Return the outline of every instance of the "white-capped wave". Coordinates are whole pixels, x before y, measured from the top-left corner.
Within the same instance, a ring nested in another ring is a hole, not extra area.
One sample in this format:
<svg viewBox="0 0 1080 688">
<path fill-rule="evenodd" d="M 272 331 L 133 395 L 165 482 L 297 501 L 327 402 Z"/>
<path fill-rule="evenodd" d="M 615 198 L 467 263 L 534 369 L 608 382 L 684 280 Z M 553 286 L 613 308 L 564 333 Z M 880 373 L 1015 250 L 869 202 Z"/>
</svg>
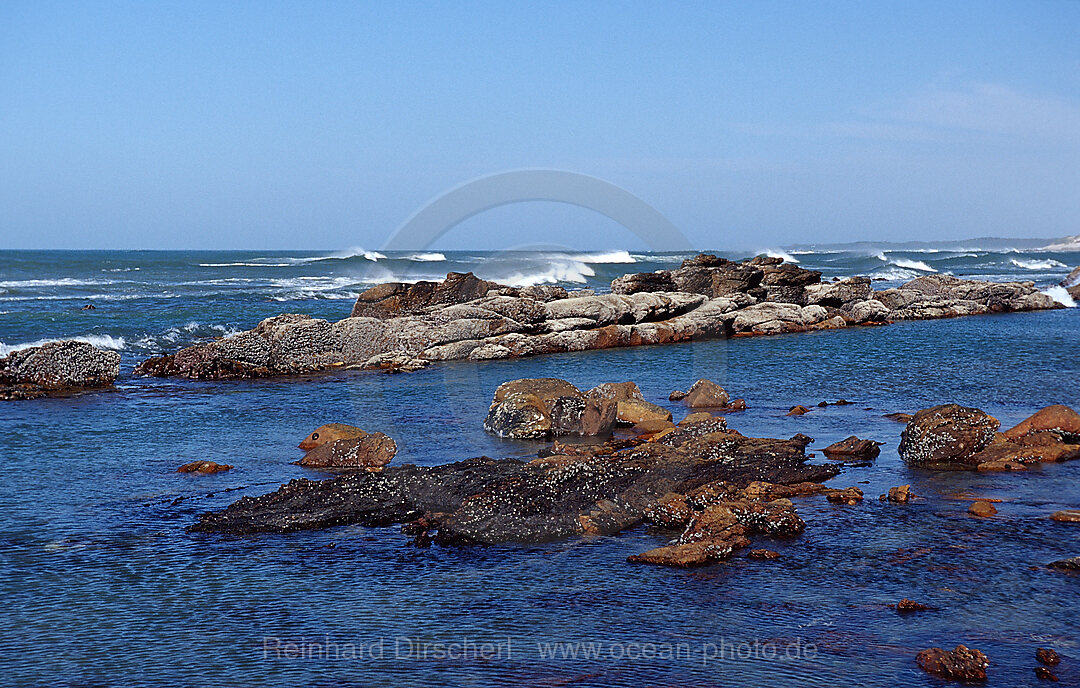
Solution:
<svg viewBox="0 0 1080 688">
<path fill-rule="evenodd" d="M 99 348 L 115 350 L 122 350 L 126 348 L 126 343 L 124 337 L 114 337 L 107 335 L 90 335 L 43 339 L 35 341 L 10 345 L 6 345 L 0 342 L 0 356 L 6 356 L 12 352 L 27 348 L 35 347 L 54 342 L 73 340 L 88 343 Z"/>
<path fill-rule="evenodd" d="M 926 263 L 922 261 L 913 260 L 901 258 L 891 259 L 890 262 L 898 267 L 927 272 L 937 272 L 937 270 Z"/>
<path fill-rule="evenodd" d="M 569 259 L 583 263 L 600 264 L 630 264 L 638 262 L 628 251 L 622 250 L 613 250 L 604 252 L 578 254 L 569 256 Z"/>
<path fill-rule="evenodd" d="M 1033 270 L 1050 270 L 1069 267 L 1065 264 L 1054 259 L 1038 260 L 1026 260 L 1010 259 L 1011 264 L 1022 269 Z"/>
<path fill-rule="evenodd" d="M 205 339 L 213 337 L 225 337 L 240 333 L 242 330 L 232 326 L 213 324 L 206 325 L 197 321 L 190 321 L 184 325 L 171 327 L 159 334 L 148 334 L 130 343 L 132 347 L 156 351 L 162 350 L 167 345 L 172 345 L 177 343 L 188 344 L 200 339 Z"/>
<path fill-rule="evenodd" d="M 442 262 L 447 260 L 445 255 L 443 253 L 435 252 L 430 252 L 426 253 L 420 253 L 409 256 L 409 260 L 420 262 Z"/>
<path fill-rule="evenodd" d="M 889 268 L 877 271 L 868 274 L 871 279 L 878 279 L 890 281 L 904 281 L 912 279 L 919 276 L 919 273 L 912 270 L 900 268 Z"/>
<path fill-rule="evenodd" d="M 0 287 L 17 288 L 51 287 L 56 286 L 91 286 L 109 284 L 113 283 L 105 280 L 84 280 L 72 278 L 60 278 L 58 279 L 40 279 L 0 281 Z"/>
<path fill-rule="evenodd" d="M 1056 301 L 1069 308 L 1077 307 L 1075 301 L 1065 288 L 1059 285 L 1055 285 L 1042 290 L 1042 293 L 1048 295 Z"/>
<path fill-rule="evenodd" d="M 254 262 L 234 262 L 230 263 L 199 263 L 199 267 L 289 267 L 295 264 L 293 263 L 276 263 Z"/>
<path fill-rule="evenodd" d="M 595 271 L 586 264 L 578 261 L 567 261 L 565 262 L 557 262 L 541 267 L 532 272 L 517 272 L 497 280 L 512 286 L 523 287 L 564 282 L 576 283 L 581 284 L 586 283 L 588 277 L 595 277 Z"/>
<path fill-rule="evenodd" d="M 376 251 L 372 251 L 359 247 L 353 247 L 337 253 L 324 256 L 296 259 L 299 262 L 314 262 L 334 260 L 345 260 L 357 257 L 362 257 L 367 260 L 374 262 L 388 257 Z"/>
<path fill-rule="evenodd" d="M 764 251 L 765 255 L 775 258 L 780 258 L 786 262 L 793 263 L 798 263 L 798 260 L 788 253 L 783 251 L 772 249 L 768 249 Z"/>
</svg>

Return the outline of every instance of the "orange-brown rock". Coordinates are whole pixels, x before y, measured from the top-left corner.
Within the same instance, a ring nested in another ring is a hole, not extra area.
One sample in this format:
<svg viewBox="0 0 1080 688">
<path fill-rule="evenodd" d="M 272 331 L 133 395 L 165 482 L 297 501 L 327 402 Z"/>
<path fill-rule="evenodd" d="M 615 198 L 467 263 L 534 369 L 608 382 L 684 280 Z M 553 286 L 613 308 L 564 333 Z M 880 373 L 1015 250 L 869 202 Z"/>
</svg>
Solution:
<svg viewBox="0 0 1080 688">
<path fill-rule="evenodd" d="M 829 458 L 844 459 L 869 460 L 877 457 L 880 452 L 879 447 L 882 443 L 869 440 L 860 439 L 855 436 L 851 436 L 828 446 L 821 451 Z"/>
<path fill-rule="evenodd" d="M 344 439 L 362 438 L 368 434 L 364 430 L 350 425 L 339 423 L 331 423 L 319 427 L 305 438 L 299 445 L 301 450 L 309 451 L 328 442 Z"/>
<path fill-rule="evenodd" d="M 952 651 L 947 651 L 940 648 L 932 648 L 919 652 L 916 658 L 918 665 L 929 674 L 943 678 L 961 681 L 984 681 L 987 677 L 986 670 L 989 666 L 989 661 L 986 655 L 977 649 L 970 649 L 963 645 L 959 645 Z"/>
<path fill-rule="evenodd" d="M 1067 439 L 1073 438 L 1080 442 L 1080 415 L 1068 406 L 1060 405 L 1053 405 L 1040 410 L 1014 427 L 1004 432 L 1005 436 L 1010 439 L 1015 439 L 1038 432 L 1050 432 L 1063 436 Z"/>
<path fill-rule="evenodd" d="M 730 399 L 729 395 L 723 387 L 707 379 L 698 379 L 691 387 L 682 398 L 683 403 L 692 408 L 708 408 L 723 407 L 727 405 Z"/>
<path fill-rule="evenodd" d="M 926 605 L 907 598 L 903 598 L 895 605 L 896 611 L 904 613 L 909 612 L 926 611 L 932 609 Z"/>
<path fill-rule="evenodd" d="M 713 540 L 665 546 L 627 557 L 627 561 L 632 562 L 686 568 L 701 566 L 711 563 L 728 559 L 735 550 L 749 545 L 749 541 L 744 537 L 739 537 L 733 540 Z"/>
<path fill-rule="evenodd" d="M 890 488 L 887 494 L 879 496 L 879 500 L 902 504 L 906 504 L 915 496 L 911 491 L 909 483 L 904 485 Z"/>
<path fill-rule="evenodd" d="M 1047 666 L 1056 666 L 1061 663 L 1060 657 L 1057 652 L 1052 649 L 1044 648 L 1038 648 L 1036 651 L 1036 660 Z"/>
<path fill-rule="evenodd" d="M 634 432 L 644 435 L 654 435 L 662 432 L 666 430 L 671 430 L 677 426 L 669 420 L 651 419 L 647 419 L 635 424 L 632 428 Z"/>
<path fill-rule="evenodd" d="M 954 404 L 945 404 L 922 410 L 916 413 L 902 433 L 899 452 L 904 461 L 914 466 L 930 468 L 957 466 L 968 466 L 972 468 L 979 462 L 972 457 L 993 441 L 1000 422 L 995 418 L 978 409 L 965 407 Z"/>
<path fill-rule="evenodd" d="M 397 452 L 397 446 L 393 439 L 379 431 L 359 437 L 337 440 L 320 445 L 308 452 L 298 463 L 306 467 L 320 468 L 377 469 L 389 463 Z"/>
<path fill-rule="evenodd" d="M 1080 523 L 1080 509 L 1072 509 L 1070 510 L 1061 510 L 1053 513 L 1050 518 L 1055 521 L 1059 522 L 1074 523 Z"/>
<path fill-rule="evenodd" d="M 792 407 L 786 415 L 789 416 L 798 416 L 803 415 L 810 412 L 810 409 L 802 405 L 798 405 L 793 407 Z"/>
<path fill-rule="evenodd" d="M 747 558 L 759 560 L 774 560 L 781 557 L 780 553 L 767 549 L 754 549 L 747 553 Z"/>
<path fill-rule="evenodd" d="M 211 474 L 231 470 L 234 466 L 223 464 L 219 464 L 212 461 L 196 461 L 185 464 L 176 470 L 179 473 Z"/>
<path fill-rule="evenodd" d="M 990 517 L 996 514 L 997 510 L 991 502 L 983 500 L 979 500 L 973 502 L 968 509 L 969 514 L 979 517 Z"/>
<path fill-rule="evenodd" d="M 648 421 L 672 421 L 672 414 L 669 410 L 647 401 L 636 399 L 628 399 L 617 402 L 617 418 L 620 422 L 633 425 Z"/>
<path fill-rule="evenodd" d="M 827 500 L 834 503 L 845 504 L 851 506 L 858 504 L 863 500 L 864 494 L 860 488 L 852 486 L 844 489 L 826 489 L 825 492 Z"/>
</svg>

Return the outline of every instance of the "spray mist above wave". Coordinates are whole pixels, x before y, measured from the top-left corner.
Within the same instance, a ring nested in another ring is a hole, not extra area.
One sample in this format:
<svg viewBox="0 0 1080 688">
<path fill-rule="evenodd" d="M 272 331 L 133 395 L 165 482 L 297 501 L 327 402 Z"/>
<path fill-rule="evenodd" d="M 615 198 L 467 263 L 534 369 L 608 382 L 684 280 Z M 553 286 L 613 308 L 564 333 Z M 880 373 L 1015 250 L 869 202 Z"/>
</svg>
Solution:
<svg viewBox="0 0 1080 688">
<path fill-rule="evenodd" d="M 1069 293 L 1066 288 L 1059 285 L 1054 285 L 1042 290 L 1042 293 L 1048 295 L 1056 301 L 1069 308 L 1075 308 L 1076 304 L 1075 301 Z"/>
<path fill-rule="evenodd" d="M 1032 270 L 1052 270 L 1065 268 L 1069 267 L 1066 264 L 1053 259 L 1039 260 L 1027 260 L 1011 259 L 1010 263 L 1015 266 L 1023 269 Z"/>
</svg>

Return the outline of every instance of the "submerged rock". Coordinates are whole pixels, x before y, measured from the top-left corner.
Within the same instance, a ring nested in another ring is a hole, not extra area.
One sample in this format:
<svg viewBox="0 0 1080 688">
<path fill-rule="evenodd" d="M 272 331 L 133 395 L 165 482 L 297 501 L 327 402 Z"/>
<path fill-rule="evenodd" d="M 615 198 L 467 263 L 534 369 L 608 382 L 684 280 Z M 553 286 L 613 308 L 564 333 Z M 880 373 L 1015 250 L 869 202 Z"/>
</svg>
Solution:
<svg viewBox="0 0 1080 688">
<path fill-rule="evenodd" d="M 1060 657 L 1057 652 L 1052 649 L 1042 648 L 1038 648 L 1036 651 L 1036 658 L 1038 662 L 1051 667 L 1056 666 L 1061 663 Z"/>
<path fill-rule="evenodd" d="M 1071 510 L 1062 510 L 1055 512 L 1050 516 L 1051 520 L 1059 522 L 1076 523 L 1080 523 L 1080 509 L 1073 509 Z"/>
<path fill-rule="evenodd" d="M 726 390 L 712 381 L 705 379 L 698 379 L 687 392 L 674 392 L 669 396 L 669 400 L 682 400 L 685 405 L 691 408 L 711 408 L 727 406 L 730 398 Z"/>
<path fill-rule="evenodd" d="M 901 613 L 915 612 L 922 611 L 927 611 L 931 609 L 929 606 L 903 597 L 895 606 L 896 610 Z"/>
<path fill-rule="evenodd" d="M 1072 571 L 1080 571 L 1080 556 L 1079 556 L 1069 558 L 1055 561 L 1047 565 L 1049 568 Z"/>
<path fill-rule="evenodd" d="M 884 494 L 879 497 L 879 501 L 886 501 L 901 504 L 908 504 L 912 498 L 917 497 L 911 491 L 909 483 L 904 485 L 890 488 L 887 494 Z"/>
<path fill-rule="evenodd" d="M 976 500 L 968 507 L 968 513 L 974 516 L 981 517 L 991 517 L 997 513 L 997 509 L 991 502 L 983 500 Z"/>
<path fill-rule="evenodd" d="M 101 350 L 88 343 L 75 341 L 59 341 L 18 350 L 0 359 L 0 400 L 28 399 L 55 393 L 83 389 L 111 386 L 119 374 L 120 355 L 116 352 Z"/>
<path fill-rule="evenodd" d="M 211 461 L 195 461 L 180 466 L 177 470 L 178 473 L 186 473 L 211 474 L 231 470 L 233 466 L 225 464 L 221 464 Z"/>
<path fill-rule="evenodd" d="M 790 416 L 798 416 L 803 415 L 810 412 L 810 409 L 801 405 L 797 405 L 789 409 L 789 412 L 785 415 Z"/>
<path fill-rule="evenodd" d="M 984 681 L 987 677 L 986 671 L 990 663 L 986 655 L 977 649 L 970 649 L 963 645 L 959 645 L 952 651 L 947 651 L 940 648 L 932 648 L 919 652 L 916 658 L 918 665 L 927 673 L 943 678 L 961 681 Z"/>
</svg>

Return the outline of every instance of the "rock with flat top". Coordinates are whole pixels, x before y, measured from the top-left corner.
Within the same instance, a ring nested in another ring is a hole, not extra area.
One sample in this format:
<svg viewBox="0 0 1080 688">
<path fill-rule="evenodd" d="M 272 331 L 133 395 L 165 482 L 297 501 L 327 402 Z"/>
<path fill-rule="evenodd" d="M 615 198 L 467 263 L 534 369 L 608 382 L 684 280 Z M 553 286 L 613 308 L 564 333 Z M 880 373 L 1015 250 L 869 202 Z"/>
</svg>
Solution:
<svg viewBox="0 0 1080 688">
<path fill-rule="evenodd" d="M 76 341 L 60 341 L 17 350 L 0 359 L 0 399 L 27 399 L 53 394 L 85 389 L 111 386 L 119 374 L 120 357 L 117 352 L 99 349 L 88 343 Z"/>
</svg>

